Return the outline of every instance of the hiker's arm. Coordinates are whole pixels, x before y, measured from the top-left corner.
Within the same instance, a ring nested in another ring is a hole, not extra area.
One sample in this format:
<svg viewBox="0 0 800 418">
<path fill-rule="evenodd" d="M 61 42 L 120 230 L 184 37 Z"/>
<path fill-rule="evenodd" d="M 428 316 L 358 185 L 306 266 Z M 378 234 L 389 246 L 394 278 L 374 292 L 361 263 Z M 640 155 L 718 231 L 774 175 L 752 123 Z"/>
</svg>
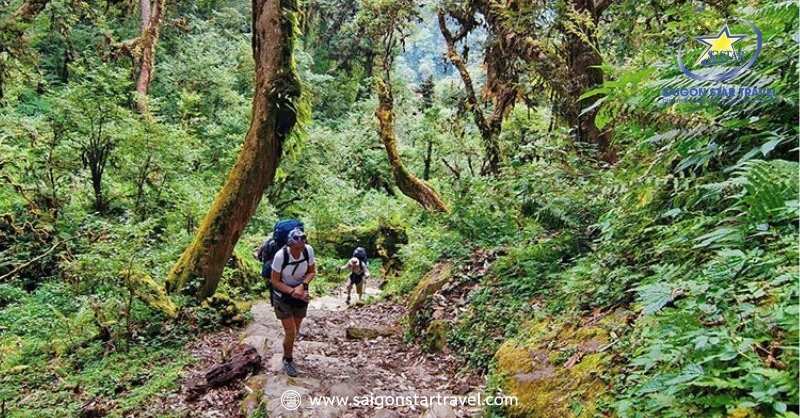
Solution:
<svg viewBox="0 0 800 418">
<path fill-rule="evenodd" d="M 308 266 L 308 268 L 307 272 L 305 275 L 303 279 L 304 284 L 308 284 L 315 278 L 316 274 L 316 264 L 312 264 Z"/>
<path fill-rule="evenodd" d="M 272 287 L 284 293 L 291 293 L 295 289 L 285 284 L 281 279 L 281 274 L 272 269 L 271 277 L 271 281 Z"/>
<path fill-rule="evenodd" d="M 314 263 L 308 266 L 307 273 L 304 275 L 302 284 L 296 287 L 292 288 L 290 293 L 292 297 L 303 300 L 308 301 L 309 297 L 308 285 L 314 278 L 316 274 L 316 268 Z"/>
</svg>

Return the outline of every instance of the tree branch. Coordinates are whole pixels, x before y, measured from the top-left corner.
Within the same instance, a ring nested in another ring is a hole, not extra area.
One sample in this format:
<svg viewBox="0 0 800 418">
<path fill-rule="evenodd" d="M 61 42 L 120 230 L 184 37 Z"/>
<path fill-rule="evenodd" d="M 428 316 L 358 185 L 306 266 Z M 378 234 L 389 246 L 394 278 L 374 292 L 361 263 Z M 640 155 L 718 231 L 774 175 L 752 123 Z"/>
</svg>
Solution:
<svg viewBox="0 0 800 418">
<path fill-rule="evenodd" d="M 8 279 L 12 277 L 37 261 L 45 257 L 51 253 L 59 246 L 69 241 L 70 240 L 63 240 L 65 241 L 60 241 L 55 244 L 49 249 L 40 255 L 18 266 L 8 273 L 0 277 L 0 282 Z"/>
<path fill-rule="evenodd" d="M 459 168 L 451 166 L 445 158 L 441 158 L 441 160 L 446 167 L 451 171 L 456 179 L 460 179 L 461 174 L 461 170 Z"/>
<path fill-rule="evenodd" d="M 447 27 L 445 16 L 443 11 L 439 10 L 437 13 L 440 30 L 445 40 L 447 48 L 447 56 L 456 68 L 460 75 L 464 84 L 467 96 L 467 102 L 473 115 L 476 124 L 483 135 L 489 135 L 490 131 L 484 115 L 480 109 L 472 81 L 465 63 L 461 56 L 456 52 L 455 45 L 455 40 L 451 32 Z"/>
</svg>

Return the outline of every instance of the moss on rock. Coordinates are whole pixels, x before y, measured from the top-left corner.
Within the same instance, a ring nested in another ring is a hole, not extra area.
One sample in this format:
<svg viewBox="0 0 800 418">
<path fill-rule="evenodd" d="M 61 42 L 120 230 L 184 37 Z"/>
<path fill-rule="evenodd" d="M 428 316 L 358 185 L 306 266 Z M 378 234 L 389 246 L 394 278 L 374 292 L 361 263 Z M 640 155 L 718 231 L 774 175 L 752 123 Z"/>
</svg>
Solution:
<svg viewBox="0 0 800 418">
<path fill-rule="evenodd" d="M 549 318 L 526 324 L 525 337 L 505 341 L 496 352 L 494 373 L 499 377 L 500 387 L 505 393 L 517 397 L 518 403 L 506 411 L 512 416 L 537 417 L 588 417 L 597 412 L 597 401 L 608 388 L 608 384 L 602 377 L 610 366 L 611 355 L 605 351 L 609 346 L 613 330 L 624 325 L 627 312 L 621 311 L 606 316 L 598 321 L 588 321 L 584 323 L 558 323 Z"/>
<path fill-rule="evenodd" d="M 235 288 L 248 289 L 257 284 L 261 280 L 259 263 L 250 253 L 238 245 L 226 266 L 225 278 L 230 286 Z"/>
<path fill-rule="evenodd" d="M 339 258 L 350 258 L 354 249 L 358 247 L 365 247 L 369 258 L 380 258 L 385 260 L 394 258 L 400 247 L 408 242 L 405 229 L 399 226 L 387 224 L 376 224 L 356 227 L 343 225 L 324 231 L 318 231 L 310 237 L 315 246 L 319 247 L 321 252 L 332 254 Z"/>
<path fill-rule="evenodd" d="M 443 287 L 452 277 L 452 273 L 454 266 L 452 262 L 446 261 L 437 263 L 432 269 L 425 274 L 410 295 L 407 304 L 407 312 L 409 323 L 412 327 L 423 325 L 419 323 L 418 319 L 421 310 L 425 305 L 429 298 Z"/>
<path fill-rule="evenodd" d="M 227 324 L 241 324 L 245 323 L 252 304 L 251 302 L 234 300 L 227 294 L 223 292 L 219 292 L 205 299 L 201 305 L 202 307 L 214 309 L 220 315 L 222 323 Z"/>
<path fill-rule="evenodd" d="M 430 352 L 442 352 L 447 344 L 447 331 L 449 326 L 450 326 L 448 321 L 440 319 L 437 319 L 430 322 L 425 332 L 424 343 L 425 349 Z"/>
</svg>

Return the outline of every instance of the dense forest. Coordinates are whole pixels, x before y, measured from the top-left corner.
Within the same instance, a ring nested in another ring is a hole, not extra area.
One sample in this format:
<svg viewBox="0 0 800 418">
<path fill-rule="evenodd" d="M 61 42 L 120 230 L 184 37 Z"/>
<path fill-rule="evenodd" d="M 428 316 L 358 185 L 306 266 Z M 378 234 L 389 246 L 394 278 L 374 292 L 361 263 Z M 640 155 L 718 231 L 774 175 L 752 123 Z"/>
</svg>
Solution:
<svg viewBox="0 0 800 418">
<path fill-rule="evenodd" d="M 798 6 L 795 1 L 725 0 L 196 0 L 0 0 L 0 417 L 197 416 L 285 416 L 273 397 L 277 374 L 269 369 L 269 347 L 282 333 L 252 334 L 275 314 L 262 315 L 268 284 L 253 253 L 279 219 L 301 219 L 316 254 L 317 276 L 310 284 L 313 314 L 301 338 L 300 380 L 281 381 L 314 393 L 334 393 L 332 369 L 354 367 L 355 392 L 410 389 L 514 396 L 516 403 L 471 409 L 302 409 L 302 416 L 673 417 L 797 417 L 800 413 L 798 343 L 800 336 L 798 218 L 800 211 L 798 157 Z M 192 376 L 233 359 L 243 337 L 261 355 L 246 375 L 209 387 L 193 397 Z M 365 301 L 340 307 L 347 278 L 337 272 L 356 246 L 366 247 L 371 272 Z"/>
</svg>

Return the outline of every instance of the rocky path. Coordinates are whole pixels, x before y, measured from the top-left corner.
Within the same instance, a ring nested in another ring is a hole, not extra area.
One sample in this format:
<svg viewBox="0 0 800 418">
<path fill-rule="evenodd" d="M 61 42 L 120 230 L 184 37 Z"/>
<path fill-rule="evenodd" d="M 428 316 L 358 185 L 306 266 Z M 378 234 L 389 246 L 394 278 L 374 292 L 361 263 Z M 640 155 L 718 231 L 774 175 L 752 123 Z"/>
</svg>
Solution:
<svg viewBox="0 0 800 418">
<path fill-rule="evenodd" d="M 257 348 L 265 364 L 262 373 L 248 379 L 245 384 L 248 395 L 242 403 L 243 411 L 253 413 L 260 405 L 267 408 L 268 417 L 451 417 L 472 416 L 478 414 L 479 408 L 457 405 L 412 405 L 412 398 L 476 394 L 482 389 L 482 380 L 476 375 L 459 373 L 456 359 L 445 353 L 425 354 L 416 345 L 404 343 L 400 323 L 405 311 L 403 306 L 386 302 L 347 307 L 340 289 L 337 294 L 312 299 L 294 354 L 301 375 L 292 379 L 281 372 L 283 330 L 267 300 L 257 303 L 252 307 L 253 322 L 244 330 L 243 341 Z M 350 405 L 311 405 L 313 397 L 338 396 Z M 367 294 L 377 294 L 377 289 L 367 287 Z M 299 405 L 295 397 L 300 394 Z M 381 403 L 388 406 L 378 408 Z"/>
<path fill-rule="evenodd" d="M 389 302 L 380 302 L 347 306 L 343 289 L 337 289 L 330 295 L 312 299 L 297 342 L 294 355 L 300 374 L 294 378 L 287 377 L 281 370 L 283 329 L 268 301 L 257 301 L 252 308 L 252 321 L 242 330 L 230 329 L 200 337 L 187 348 L 195 360 L 185 373 L 181 392 L 168 394 L 137 416 L 166 416 L 218 418 L 258 416 L 281 417 L 405 417 L 452 418 L 480 415 L 479 406 L 434 404 L 422 401 L 412 404 L 413 398 L 442 399 L 446 396 L 476 396 L 483 388 L 483 378 L 464 371 L 456 358 L 446 353 L 425 353 L 417 345 L 404 342 L 402 322 L 406 312 L 405 306 Z M 261 357 L 261 372 L 221 387 L 211 388 L 195 398 L 187 393 L 187 386 L 205 374 L 207 370 L 246 345 L 256 348 Z M 312 406 L 312 397 L 337 396 L 349 405 L 320 404 Z M 367 295 L 378 295 L 378 289 L 367 287 Z"/>
</svg>

